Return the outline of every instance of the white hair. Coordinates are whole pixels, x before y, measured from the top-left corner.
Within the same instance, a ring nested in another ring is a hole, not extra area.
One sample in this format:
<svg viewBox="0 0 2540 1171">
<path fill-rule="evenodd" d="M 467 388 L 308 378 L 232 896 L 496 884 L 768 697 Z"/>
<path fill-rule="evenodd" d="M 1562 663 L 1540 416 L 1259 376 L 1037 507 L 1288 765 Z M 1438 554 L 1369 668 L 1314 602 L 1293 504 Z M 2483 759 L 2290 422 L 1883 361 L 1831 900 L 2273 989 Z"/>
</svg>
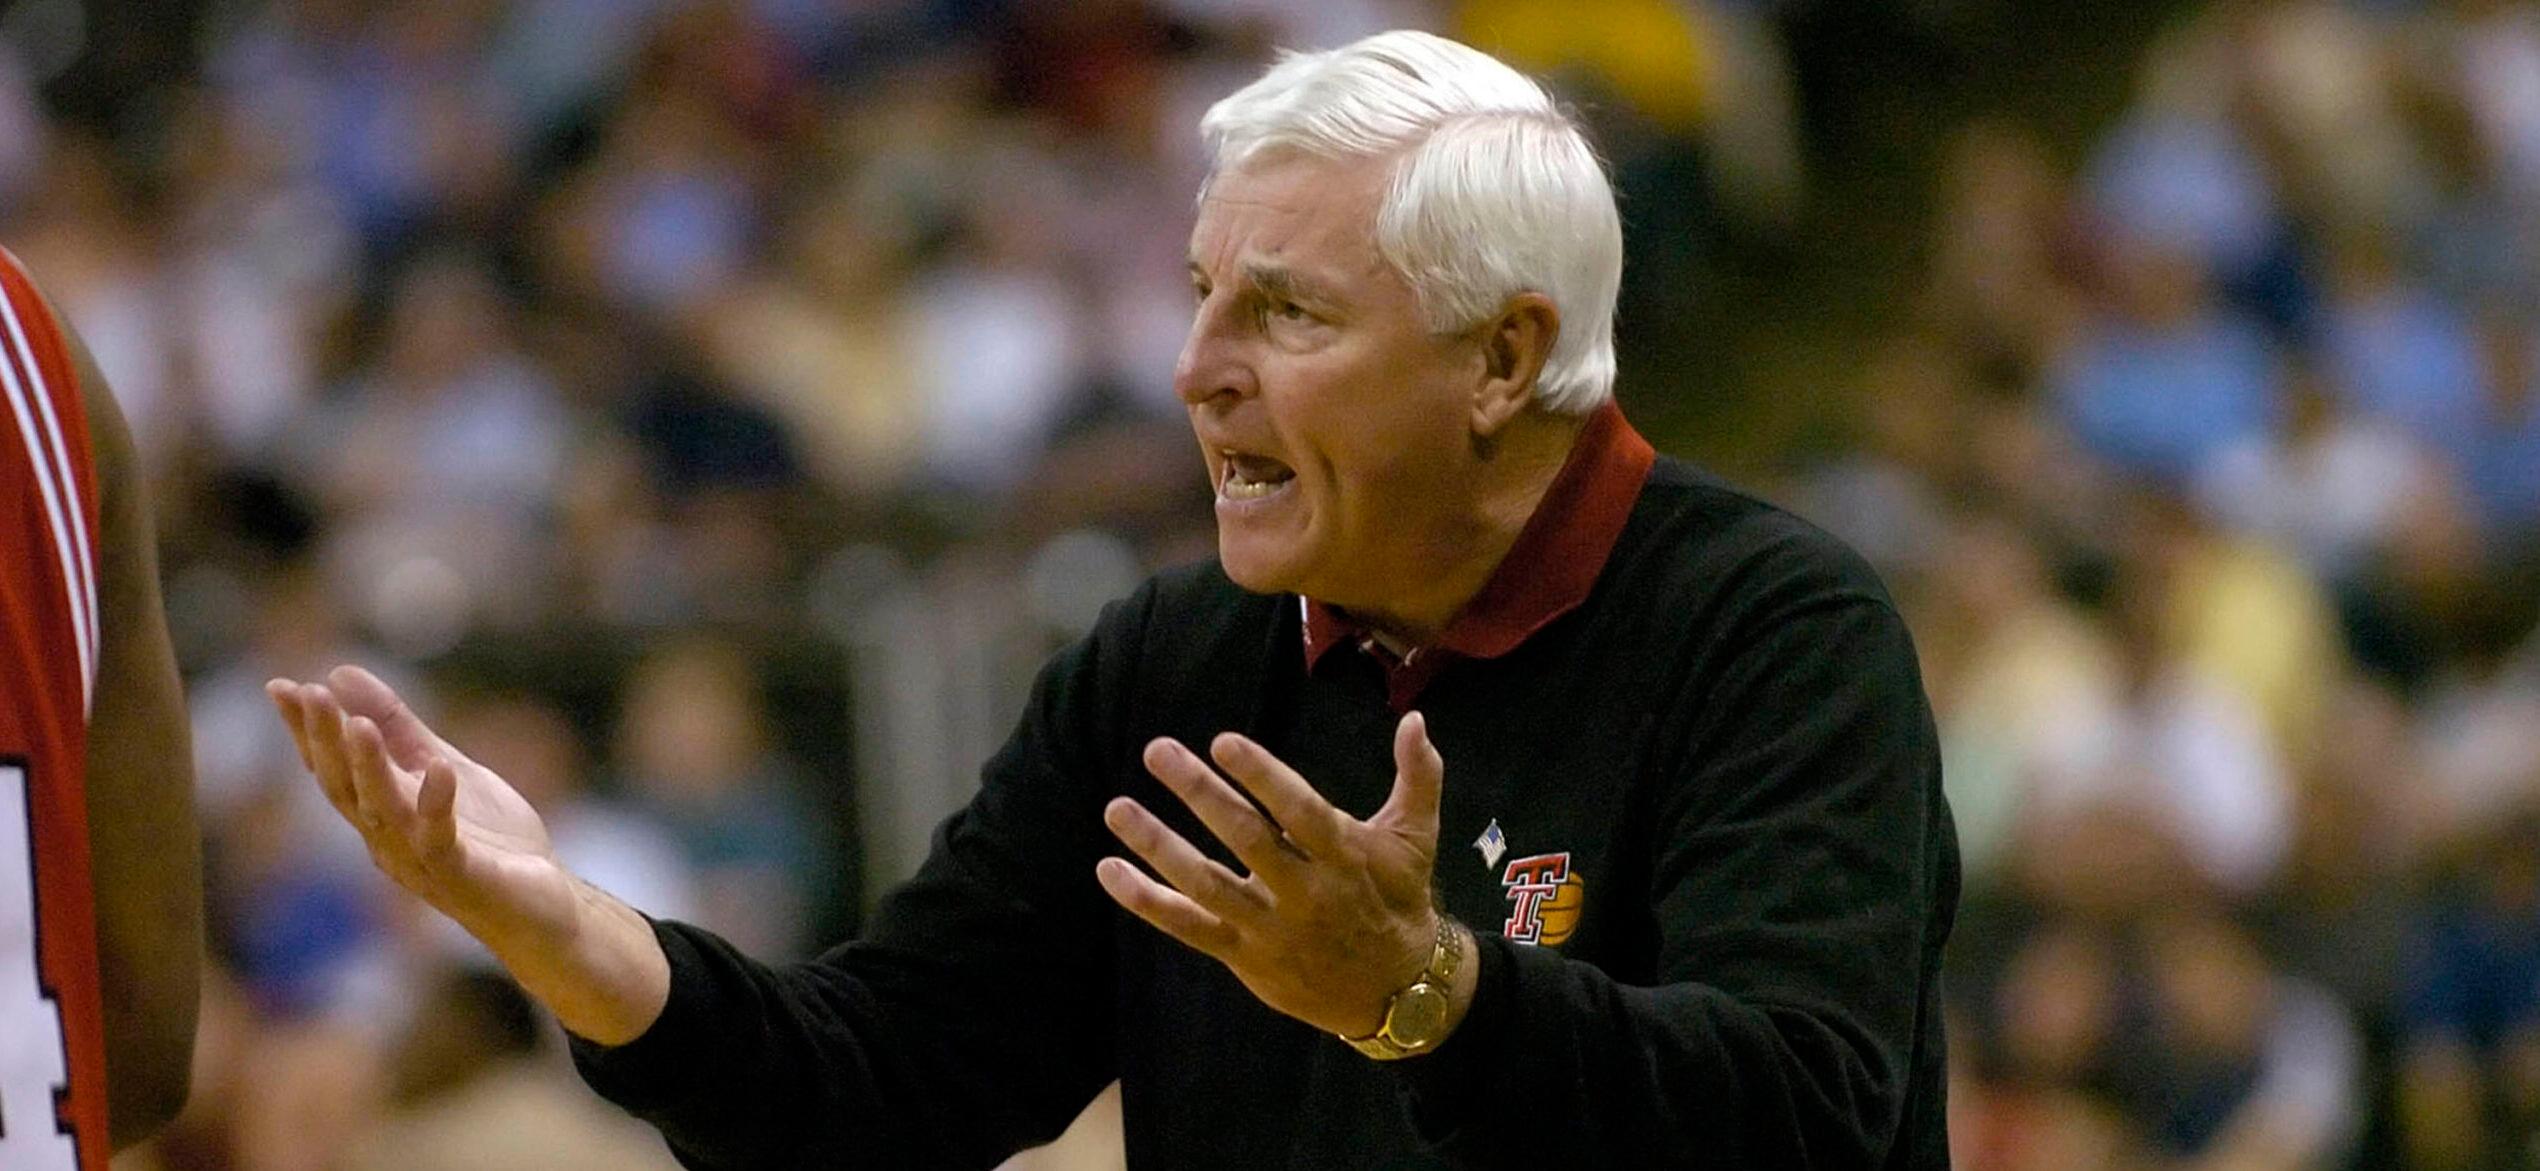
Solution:
<svg viewBox="0 0 2540 1171">
<path fill-rule="evenodd" d="M 1609 180 L 1584 135 L 1540 85 L 1486 53 L 1427 33 L 1396 30 L 1318 53 L 1284 53 L 1265 75 L 1213 106 L 1200 123 L 1214 159 L 1212 175 L 1236 169 L 1268 151 L 1291 150 L 1330 160 L 1399 155 L 1373 229 L 1378 252 L 1412 287 L 1431 329 L 1448 333 L 1482 324 L 1523 291 L 1544 294 L 1560 313 L 1559 335 L 1536 384 L 1535 401 L 1558 414 L 1586 414 L 1610 399 L 1616 368 L 1612 332 L 1622 259 L 1620 222 Z"/>
</svg>

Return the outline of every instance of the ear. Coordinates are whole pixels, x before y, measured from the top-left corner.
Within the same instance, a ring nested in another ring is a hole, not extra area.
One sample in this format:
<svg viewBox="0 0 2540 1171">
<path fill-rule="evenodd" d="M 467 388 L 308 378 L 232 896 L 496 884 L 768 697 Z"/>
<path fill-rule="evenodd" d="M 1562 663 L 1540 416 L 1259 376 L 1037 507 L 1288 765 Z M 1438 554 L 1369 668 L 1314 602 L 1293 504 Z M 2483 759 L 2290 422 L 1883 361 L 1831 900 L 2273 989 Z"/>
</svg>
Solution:
<svg viewBox="0 0 2540 1171">
<path fill-rule="evenodd" d="M 1487 440 L 1495 436 L 1533 401 L 1537 381 L 1560 333 L 1559 311 L 1546 295 L 1528 291 L 1512 298 L 1498 316 L 1482 327 L 1479 336 L 1484 362 L 1483 378 L 1472 398 L 1470 424 L 1477 439 Z"/>
</svg>

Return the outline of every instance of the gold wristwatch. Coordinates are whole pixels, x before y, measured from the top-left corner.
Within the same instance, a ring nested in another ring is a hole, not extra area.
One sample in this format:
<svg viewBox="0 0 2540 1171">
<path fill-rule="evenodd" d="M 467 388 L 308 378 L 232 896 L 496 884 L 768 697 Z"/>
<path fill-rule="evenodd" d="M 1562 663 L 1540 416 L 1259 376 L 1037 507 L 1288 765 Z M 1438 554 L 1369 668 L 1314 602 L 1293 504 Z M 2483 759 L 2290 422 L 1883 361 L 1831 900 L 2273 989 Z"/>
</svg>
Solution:
<svg viewBox="0 0 2540 1171">
<path fill-rule="evenodd" d="M 1374 1034 L 1360 1038 L 1340 1038 L 1366 1057 L 1383 1061 L 1397 1060 L 1426 1052 L 1444 1038 L 1451 1004 L 1453 978 L 1461 962 L 1462 949 L 1456 922 L 1440 913 L 1437 932 L 1429 962 L 1413 982 L 1390 997 L 1382 1023 Z"/>
</svg>

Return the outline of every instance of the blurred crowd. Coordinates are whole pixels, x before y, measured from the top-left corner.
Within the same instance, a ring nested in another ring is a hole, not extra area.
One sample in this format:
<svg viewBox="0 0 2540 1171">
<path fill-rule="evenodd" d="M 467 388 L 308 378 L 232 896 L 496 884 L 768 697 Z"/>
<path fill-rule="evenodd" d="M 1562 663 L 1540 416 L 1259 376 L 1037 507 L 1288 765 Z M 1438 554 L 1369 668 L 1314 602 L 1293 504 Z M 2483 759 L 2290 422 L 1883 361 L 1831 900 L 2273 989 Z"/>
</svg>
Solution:
<svg viewBox="0 0 2540 1171">
<path fill-rule="evenodd" d="M 2067 159 L 2005 119 L 1955 129 L 1938 180 L 1927 280 L 1865 369 L 1856 441 L 1789 479 L 1790 499 L 1873 554 L 1908 608 L 1938 714 L 1970 894 L 1951 958 L 1955 1137 L 1970 1168 L 2540 1168 L 2540 432 L 2540 8 L 2485 0 L 2412 4 L 2292 1 L 2207 4 L 2157 40 L 2116 123 Z"/>
<path fill-rule="evenodd" d="M 1183 247 L 1203 167 L 1196 117 L 1282 46 L 1323 46 L 1406 24 L 1465 36 L 1552 80 L 1581 107 L 1617 176 L 1630 234 L 1622 324 L 1625 408 L 1700 394 L 1718 375 L 1666 360 L 1705 317 L 1706 265 L 1731 240 L 1792 232 L 1806 202 L 1796 103 L 1765 2 L 1416 0 L 494 0 L 194 0 L 145 102 L 64 101 L 61 21 L 0 19 L 0 238 L 32 267 L 117 387 L 149 461 L 197 741 L 214 945 L 194 1106 L 135 1169 L 658 1167 L 660 1143 L 574 1086 L 551 1030 L 454 930 L 389 892 L 298 768 L 259 685 L 349 660 L 378 666 L 543 810 L 568 865 L 651 912 L 699 922 L 774 957 L 847 935 L 1004 731 L 1038 659 L 1146 571 L 1210 551 L 1206 493 L 1168 377 L 1190 313 Z M 2540 1168 L 2540 126 L 2540 8 L 2501 0 L 2221 0 L 2197 5 L 2150 49 L 2123 114 L 2087 144 L 2047 142 L 2010 114 L 1949 128 L 1915 295 L 1889 309 L 1855 387 L 1821 389 L 1837 439 L 1775 454 L 1767 491 L 1864 548 L 1890 580 L 1920 640 L 1969 872 L 1950 978 L 1960 1165 L 2013 1168 Z"/>
</svg>

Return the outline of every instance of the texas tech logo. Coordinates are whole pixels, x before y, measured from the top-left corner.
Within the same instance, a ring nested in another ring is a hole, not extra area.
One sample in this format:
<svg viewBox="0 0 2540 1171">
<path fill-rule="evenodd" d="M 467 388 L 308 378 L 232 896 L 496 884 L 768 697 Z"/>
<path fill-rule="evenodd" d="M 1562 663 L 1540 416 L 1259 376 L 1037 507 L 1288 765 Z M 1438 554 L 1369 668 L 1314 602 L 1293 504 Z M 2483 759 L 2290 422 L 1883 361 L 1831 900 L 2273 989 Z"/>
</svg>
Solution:
<svg viewBox="0 0 2540 1171">
<path fill-rule="evenodd" d="M 1583 880 L 1571 871 L 1569 851 L 1511 859 L 1503 872 L 1502 885 L 1513 908 L 1502 932 L 1509 940 L 1522 943 L 1557 947 L 1575 932 L 1583 902 Z"/>
</svg>

